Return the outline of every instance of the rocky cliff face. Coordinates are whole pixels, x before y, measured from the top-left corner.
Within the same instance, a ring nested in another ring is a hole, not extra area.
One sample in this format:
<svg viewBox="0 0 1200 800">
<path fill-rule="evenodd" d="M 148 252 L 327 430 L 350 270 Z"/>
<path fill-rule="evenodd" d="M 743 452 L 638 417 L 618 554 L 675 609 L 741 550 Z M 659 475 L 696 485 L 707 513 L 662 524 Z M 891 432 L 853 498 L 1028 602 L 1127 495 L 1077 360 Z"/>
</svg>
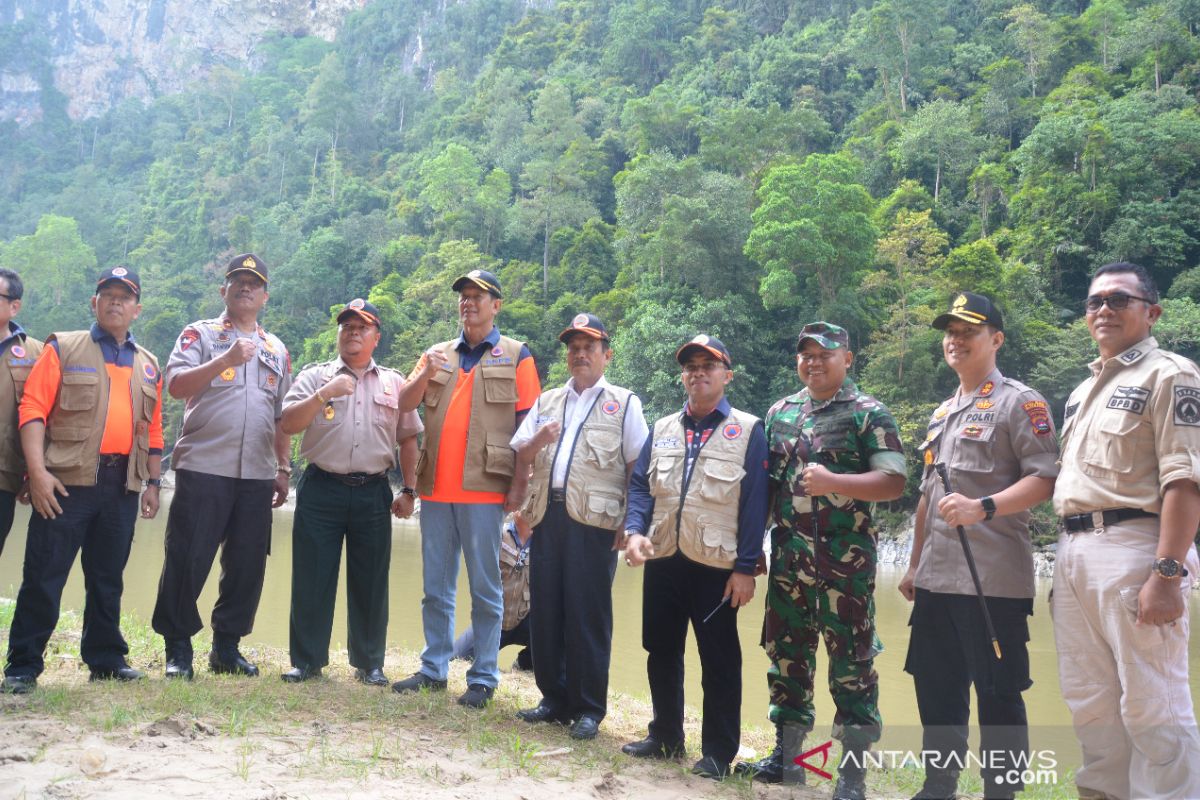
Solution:
<svg viewBox="0 0 1200 800">
<path fill-rule="evenodd" d="M 333 39 L 347 13 L 365 5 L 370 0 L 0 0 L 0 118 L 26 123 L 40 117 L 53 89 L 65 96 L 68 115 L 75 119 L 96 115 L 124 97 L 146 97 L 172 92 L 206 76 L 213 66 L 242 64 L 253 61 L 255 47 L 265 36 L 277 33 Z"/>
</svg>

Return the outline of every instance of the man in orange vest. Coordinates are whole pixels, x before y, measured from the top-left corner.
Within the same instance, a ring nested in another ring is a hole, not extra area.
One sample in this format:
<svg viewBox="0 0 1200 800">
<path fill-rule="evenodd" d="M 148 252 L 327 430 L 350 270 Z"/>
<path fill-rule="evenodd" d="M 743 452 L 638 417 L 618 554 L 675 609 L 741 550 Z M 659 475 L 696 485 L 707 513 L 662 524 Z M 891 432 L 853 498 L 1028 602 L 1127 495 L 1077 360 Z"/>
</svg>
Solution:
<svg viewBox="0 0 1200 800">
<path fill-rule="evenodd" d="M 51 334 L 28 379 L 20 407 L 21 440 L 28 468 L 30 496 L 34 511 L 29 524 L 22 582 L 10 631 L 3 692 L 29 693 L 44 668 L 43 651 L 58 621 L 62 591 L 76 555 L 81 549 L 86 591 L 81 655 L 91 672 L 90 680 L 134 681 L 145 676 L 126 662 L 128 647 L 119 630 L 123 572 L 130 550 L 142 487 L 142 517 L 153 518 L 158 511 L 160 464 L 163 443 L 161 413 L 161 378 L 156 357 L 135 343 L 128 329 L 141 311 L 138 274 L 120 265 L 102 272 L 90 305 L 97 319 L 91 330 Z"/>
</svg>

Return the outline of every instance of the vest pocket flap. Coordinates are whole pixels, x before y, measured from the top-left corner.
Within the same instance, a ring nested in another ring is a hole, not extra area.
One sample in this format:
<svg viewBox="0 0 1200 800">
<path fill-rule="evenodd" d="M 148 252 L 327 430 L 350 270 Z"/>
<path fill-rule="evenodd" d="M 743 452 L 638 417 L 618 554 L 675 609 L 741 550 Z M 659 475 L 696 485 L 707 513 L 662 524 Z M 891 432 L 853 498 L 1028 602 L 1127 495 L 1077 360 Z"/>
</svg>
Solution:
<svg viewBox="0 0 1200 800">
<path fill-rule="evenodd" d="M 705 548 L 719 549 L 727 553 L 736 554 L 737 550 L 737 539 L 735 529 L 710 517 L 701 517 L 698 521 L 701 541 Z"/>
<path fill-rule="evenodd" d="M 154 410 L 157 404 L 157 388 L 153 385 L 141 384 L 141 395 L 143 404 L 144 414 L 147 419 L 152 419 Z"/>
<path fill-rule="evenodd" d="M 606 468 L 615 464 L 619 459 L 622 440 L 620 435 L 614 431 L 590 429 L 585 430 L 585 439 L 591 452 L 593 460 L 602 468 Z"/>
<path fill-rule="evenodd" d="M 450 380 L 454 373 L 453 369 L 439 369 L 430 378 L 423 397 L 423 402 L 425 406 L 432 408 L 437 406 L 445 389 L 446 385 Z"/>
<path fill-rule="evenodd" d="M 587 507 L 590 512 L 614 519 L 621 516 L 623 508 L 622 498 L 593 491 L 587 495 Z"/>
<path fill-rule="evenodd" d="M 486 473 L 510 477 L 514 471 L 514 454 L 510 446 L 511 434 L 506 434 L 499 432 L 487 432 L 484 469 Z"/>
<path fill-rule="evenodd" d="M 97 403 L 99 384 L 99 375 L 95 373 L 63 372 L 62 377 L 62 385 L 58 402 L 60 409 L 68 411 L 84 411 L 94 409 Z"/>
<path fill-rule="evenodd" d="M 54 441 L 69 442 L 81 442 L 88 439 L 91 429 L 87 426 L 55 425 L 46 427 L 48 438 Z"/>
<path fill-rule="evenodd" d="M 516 403 L 518 399 L 515 374 L 511 367 L 503 370 L 490 371 L 485 369 L 483 374 L 484 378 L 485 400 L 489 403 Z"/>
<path fill-rule="evenodd" d="M 701 493 L 704 498 L 723 503 L 732 502 L 740 487 L 740 482 L 745 475 L 745 470 L 741 465 L 733 462 L 713 459 L 705 459 L 702 463 L 704 478 L 701 488 Z"/>
</svg>

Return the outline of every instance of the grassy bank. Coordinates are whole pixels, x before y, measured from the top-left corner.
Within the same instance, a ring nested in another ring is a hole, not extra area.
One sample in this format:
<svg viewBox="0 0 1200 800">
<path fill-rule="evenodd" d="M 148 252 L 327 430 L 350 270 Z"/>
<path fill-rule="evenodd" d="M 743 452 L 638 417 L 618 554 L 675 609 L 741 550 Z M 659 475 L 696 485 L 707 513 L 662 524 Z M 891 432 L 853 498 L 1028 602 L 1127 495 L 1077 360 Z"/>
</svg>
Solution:
<svg viewBox="0 0 1200 800">
<path fill-rule="evenodd" d="M 300 685 L 284 684 L 277 675 L 288 667 L 286 652 L 248 645 L 242 651 L 263 670 L 259 680 L 213 675 L 206 670 L 207 633 L 195 638 L 197 677 L 193 682 L 164 681 L 161 641 L 142 620 L 123 619 L 132 665 L 149 673 L 149 679 L 135 684 L 89 683 L 79 656 L 80 615 L 66 613 L 47 650 L 47 668 L 32 695 L 0 697 L 7 752 L 0 746 L 0 765 L 18 763 L 31 775 L 45 761 L 51 793 L 28 777 L 13 796 L 96 796 L 97 774 L 114 783 L 123 774 L 122 761 L 148 752 L 159 767 L 183 759 L 172 771 L 142 779 L 147 796 L 300 797 L 307 796 L 488 797 L 829 797 L 831 783 L 813 777 L 808 788 L 769 787 L 736 778 L 718 784 L 688 775 L 691 761 L 646 764 L 619 754 L 620 743 L 642 736 L 651 710 L 644 699 L 614 694 L 598 740 L 574 742 L 563 727 L 524 724 L 513 717 L 518 709 L 536 704 L 539 694 L 529 673 L 506 673 L 493 704 L 481 713 L 462 708 L 452 701 L 464 687 L 464 665 L 454 662 L 449 692 L 403 696 L 355 683 L 344 652 L 334 654 L 323 678 Z M 915 769 L 871 771 L 872 797 L 911 797 L 921 782 Z M 410 674 L 419 663 L 415 652 L 388 651 L 386 669 L 393 679 Z M 773 737 L 762 727 L 745 729 L 743 745 L 761 753 L 770 749 Z M 690 712 L 686 723 L 693 759 L 699 755 L 700 717 Z M 7 636 L 14 603 L 0 600 L 0 636 Z M 1043 787 L 1022 796 L 1035 798 L 1070 797 L 1066 790 Z M 976 776 L 962 787 L 977 796 L 982 792 Z M 133 796 L 124 784 L 111 796 Z M 225 783 L 212 786 L 212 771 Z"/>
</svg>

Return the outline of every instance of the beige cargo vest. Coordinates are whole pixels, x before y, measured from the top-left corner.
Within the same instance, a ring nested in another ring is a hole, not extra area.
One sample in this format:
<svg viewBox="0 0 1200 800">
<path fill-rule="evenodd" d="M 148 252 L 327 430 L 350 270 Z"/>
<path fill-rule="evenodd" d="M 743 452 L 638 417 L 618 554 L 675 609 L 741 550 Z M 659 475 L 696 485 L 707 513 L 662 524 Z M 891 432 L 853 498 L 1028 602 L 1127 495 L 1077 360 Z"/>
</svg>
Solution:
<svg viewBox="0 0 1200 800">
<path fill-rule="evenodd" d="M 549 498 L 553 464 L 557 458 L 570 458 L 565 482 L 566 510 L 571 518 L 583 524 L 608 530 L 616 530 L 624 522 L 626 491 L 626 465 L 623 446 L 624 422 L 630 395 L 625 389 L 620 399 L 610 385 L 599 392 L 579 430 L 571 453 L 559 453 L 562 440 L 541 450 L 534 463 L 530 495 L 523 510 L 526 521 L 535 526 L 543 519 Z M 567 389 L 563 387 L 545 392 L 538 402 L 539 414 L 564 424 Z"/>
<path fill-rule="evenodd" d="M 0 425 L 0 490 L 16 493 L 20 490 L 23 480 L 25 464 L 19 438 L 18 410 L 26 380 L 43 347 L 39 340 L 28 337 L 23 341 L 16 338 L 0 360 Z"/>
<path fill-rule="evenodd" d="M 464 489 L 471 491 L 506 493 L 509 489 L 514 468 L 514 455 L 509 445 L 515 429 L 515 406 L 518 400 L 516 369 L 523 343 L 502 335 L 498 345 L 481 359 L 475 369 L 462 484 Z M 460 367 L 460 355 L 455 346 L 457 339 L 435 345 L 444 352 L 449 362 L 429 380 L 423 399 L 425 407 L 425 434 L 418 469 L 417 492 L 426 497 L 433 493 L 442 429 Z"/>
<path fill-rule="evenodd" d="M 46 428 L 45 467 L 65 485 L 89 486 L 96 485 L 101 442 L 103 437 L 110 387 L 110 382 L 101 349 L 92 339 L 88 330 L 51 334 L 46 343 L 58 340 L 62 375 L 58 399 L 50 414 Z M 137 346 L 131 374 L 132 407 L 134 424 L 133 451 L 129 455 L 126 489 L 140 493 L 143 481 L 149 477 L 149 429 L 158 397 L 156 386 L 159 375 L 158 360 L 141 346 Z"/>
<path fill-rule="evenodd" d="M 737 557 L 737 531 L 741 481 L 745 475 L 744 462 L 750 437 L 759 418 L 731 408 L 730 414 L 712 433 L 697 455 L 685 497 L 681 496 L 686 460 L 686 433 L 680 413 L 657 420 L 651 433 L 652 447 L 648 472 L 649 490 L 655 501 L 653 515 L 648 534 L 655 550 L 655 558 L 667 557 L 679 550 L 689 559 L 713 567 L 731 570 Z"/>
<path fill-rule="evenodd" d="M 503 593 L 503 607 L 502 630 L 509 631 L 517 627 L 530 611 L 530 573 L 528 564 L 529 544 L 528 540 L 523 553 L 516 545 L 516 538 L 505 525 L 502 537 L 499 556 Z"/>
</svg>

